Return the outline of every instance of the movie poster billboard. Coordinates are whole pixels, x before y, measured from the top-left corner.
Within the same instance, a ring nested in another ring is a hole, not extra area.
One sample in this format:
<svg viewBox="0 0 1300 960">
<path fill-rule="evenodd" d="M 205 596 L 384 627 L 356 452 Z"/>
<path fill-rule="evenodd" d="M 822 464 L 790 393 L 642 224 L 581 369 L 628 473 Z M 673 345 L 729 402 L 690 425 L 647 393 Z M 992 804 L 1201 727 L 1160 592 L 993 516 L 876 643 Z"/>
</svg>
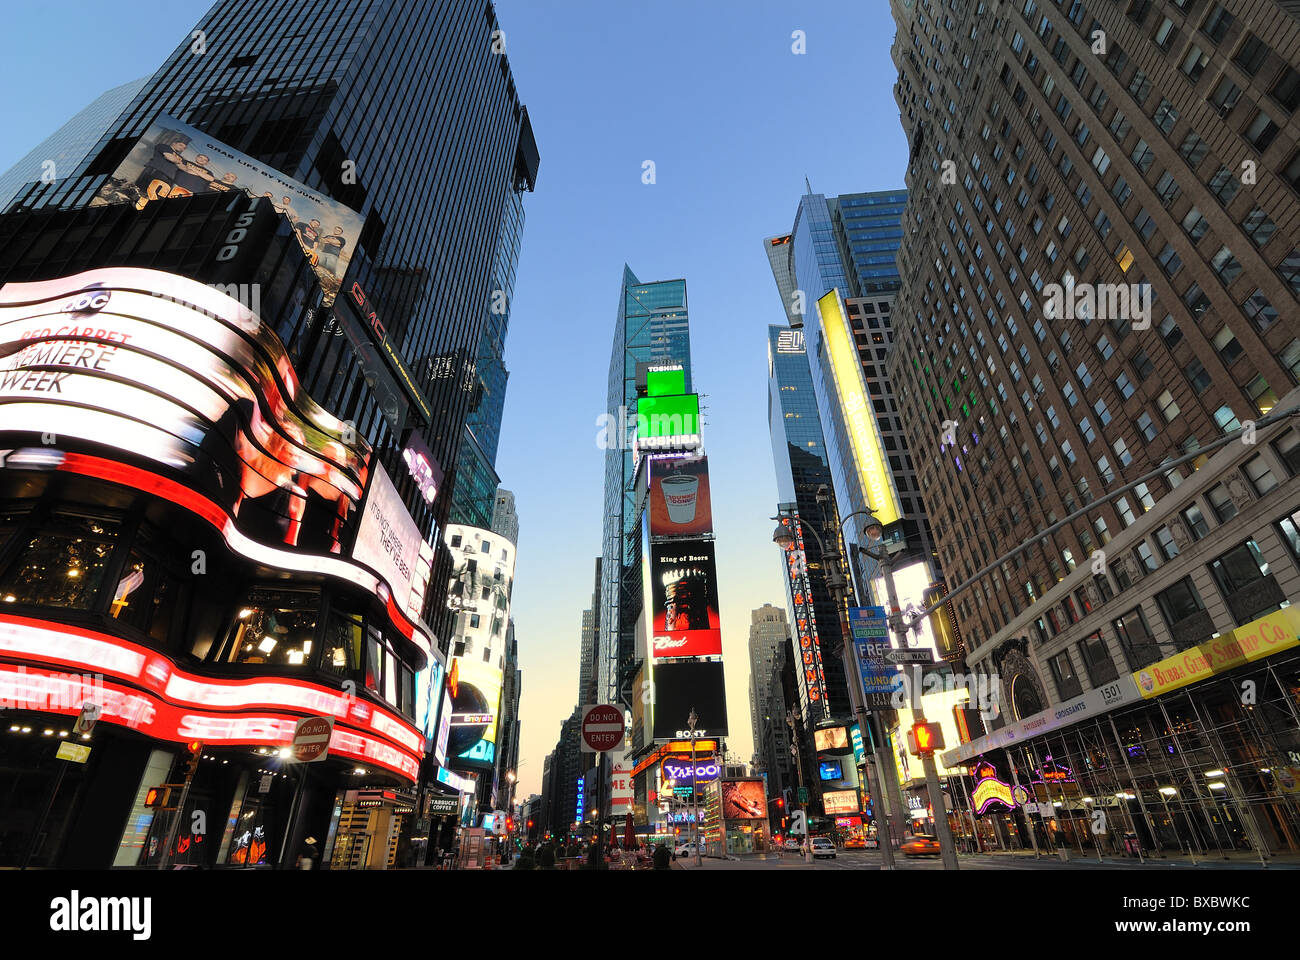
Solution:
<svg viewBox="0 0 1300 960">
<path fill-rule="evenodd" d="M 721 655 L 722 651 L 714 545 L 711 541 L 691 540 L 652 544 L 650 555 L 650 584 L 652 599 L 651 649 L 653 658 L 686 657 Z"/>
<path fill-rule="evenodd" d="M 689 736 L 688 719 L 693 709 L 697 717 L 695 731 L 698 737 L 723 738 L 728 734 L 723 665 L 720 661 L 668 661 L 654 665 L 652 692 L 654 740 L 678 740 Z"/>
<path fill-rule="evenodd" d="M 649 500 L 650 532 L 652 537 L 698 537 L 713 533 L 710 491 L 707 456 L 652 456 L 649 466 Z"/>
<path fill-rule="evenodd" d="M 155 199 L 216 193 L 241 193 L 251 198 L 266 198 L 288 219 L 321 284 L 326 307 L 335 301 L 364 224 L 362 217 L 353 210 L 185 123 L 160 115 L 138 141 L 90 203 L 94 207 L 128 202 L 139 210 Z"/>
<path fill-rule="evenodd" d="M 448 688 L 452 697 L 450 731 L 447 752 L 451 766 L 492 766 L 495 761 L 495 743 L 503 678 L 502 671 L 491 664 L 483 662 L 480 656 L 454 658 L 448 676 Z"/>
<path fill-rule="evenodd" d="M 766 819 L 768 815 L 764 781 L 760 779 L 745 779 L 743 780 L 723 780 L 722 786 L 723 819 Z"/>
<path fill-rule="evenodd" d="M 306 397 L 281 342 L 256 314 L 215 288 L 174 274 L 138 268 L 103 268 L 56 280 L 5 284 L 0 290 L 0 433 L 43 433 L 58 439 L 46 452 L 97 451 L 95 459 L 131 465 L 200 493 L 204 504 L 185 504 L 211 518 L 238 552 L 274 562 L 245 543 L 315 555 L 341 554 L 356 528 L 358 508 L 371 466 L 369 445 L 343 422 Z"/>
</svg>

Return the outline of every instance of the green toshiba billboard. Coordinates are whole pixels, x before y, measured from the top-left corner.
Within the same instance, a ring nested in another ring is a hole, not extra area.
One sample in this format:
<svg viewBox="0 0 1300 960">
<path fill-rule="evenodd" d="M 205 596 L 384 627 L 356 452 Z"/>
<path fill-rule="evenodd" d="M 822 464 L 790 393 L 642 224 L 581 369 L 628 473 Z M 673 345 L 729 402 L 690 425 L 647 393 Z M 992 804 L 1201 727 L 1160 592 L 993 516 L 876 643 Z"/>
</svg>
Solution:
<svg viewBox="0 0 1300 960">
<path fill-rule="evenodd" d="M 699 434 L 699 402 L 697 394 L 684 394 L 673 396 L 649 396 L 639 399 L 637 405 L 637 438 L 685 437 Z"/>
</svg>

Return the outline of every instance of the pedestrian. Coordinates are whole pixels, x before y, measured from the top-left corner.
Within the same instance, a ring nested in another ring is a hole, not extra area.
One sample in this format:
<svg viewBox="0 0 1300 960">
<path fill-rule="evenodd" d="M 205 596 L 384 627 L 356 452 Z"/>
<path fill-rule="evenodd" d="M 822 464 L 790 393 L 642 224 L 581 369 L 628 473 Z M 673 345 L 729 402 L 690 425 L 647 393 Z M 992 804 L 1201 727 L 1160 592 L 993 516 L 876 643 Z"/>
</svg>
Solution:
<svg viewBox="0 0 1300 960">
<path fill-rule="evenodd" d="M 295 865 L 298 870 L 312 870 L 320 855 L 315 836 L 309 836 L 303 842 Z"/>
</svg>

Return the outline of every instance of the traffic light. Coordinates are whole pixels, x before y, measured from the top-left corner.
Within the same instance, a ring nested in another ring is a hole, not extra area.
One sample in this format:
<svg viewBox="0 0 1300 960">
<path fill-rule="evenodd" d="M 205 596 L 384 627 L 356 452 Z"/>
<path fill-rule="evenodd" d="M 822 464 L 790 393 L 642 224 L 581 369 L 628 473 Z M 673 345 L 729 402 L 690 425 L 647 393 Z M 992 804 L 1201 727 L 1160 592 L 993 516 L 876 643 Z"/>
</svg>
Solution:
<svg viewBox="0 0 1300 960">
<path fill-rule="evenodd" d="M 506 821 L 506 827 L 508 832 L 513 832 L 514 828 L 513 817 L 508 817 Z"/>
<path fill-rule="evenodd" d="M 779 796 L 776 800 L 776 804 L 779 810 L 784 808 L 784 798 Z"/>
<path fill-rule="evenodd" d="M 941 728 L 938 723 L 923 721 L 916 721 L 908 732 L 908 740 L 909 752 L 916 756 L 924 756 L 931 755 L 945 747 Z"/>
<path fill-rule="evenodd" d="M 145 800 L 145 807 L 155 808 L 162 806 L 165 800 L 166 788 L 160 787 L 148 788 Z"/>
<path fill-rule="evenodd" d="M 186 744 L 187 757 L 184 770 L 185 780 L 188 781 L 195 775 L 202 752 L 203 748 L 202 742 L 198 741 L 192 741 Z"/>
</svg>

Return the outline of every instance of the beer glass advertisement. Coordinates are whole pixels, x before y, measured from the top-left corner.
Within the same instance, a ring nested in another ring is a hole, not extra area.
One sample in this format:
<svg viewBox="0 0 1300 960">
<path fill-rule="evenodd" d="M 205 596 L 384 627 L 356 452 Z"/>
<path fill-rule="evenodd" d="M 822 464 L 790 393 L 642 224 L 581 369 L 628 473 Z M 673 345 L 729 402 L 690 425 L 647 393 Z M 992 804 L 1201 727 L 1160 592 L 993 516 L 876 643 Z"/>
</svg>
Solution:
<svg viewBox="0 0 1300 960">
<path fill-rule="evenodd" d="M 364 224 L 359 214 L 344 205 L 267 166 L 199 130 L 167 116 L 159 116 L 139 140 L 90 203 L 91 207 L 128 203 L 141 210 L 152 200 L 209 193 L 242 193 L 249 198 L 267 198 L 289 221 L 320 282 L 326 307 L 334 302 Z"/>
<path fill-rule="evenodd" d="M 57 280 L 7 284 L 0 288 L 0 432 L 30 432 L 34 423 L 54 437 L 66 470 L 75 455 L 94 463 L 85 469 L 102 473 L 102 457 L 180 483 L 204 497 L 203 515 L 224 515 L 223 531 L 232 548 L 249 555 L 245 542 L 314 555 L 342 554 L 357 524 L 358 507 L 370 467 L 369 444 L 304 394 L 282 344 L 254 313 L 217 289 L 177 275 L 139 268 L 104 268 Z"/>
<path fill-rule="evenodd" d="M 655 457 L 650 460 L 650 489 L 649 494 L 650 534 L 655 537 L 696 537 L 713 533 L 707 457 L 683 457 Z"/>
<path fill-rule="evenodd" d="M 722 795 L 723 815 L 725 819 L 766 819 L 768 815 L 765 791 L 765 782 L 759 778 L 752 780 L 723 780 L 722 785 Z"/>
<path fill-rule="evenodd" d="M 656 664 L 653 673 L 653 732 L 655 740 L 678 740 L 689 736 L 688 719 L 693 709 L 697 717 L 696 736 L 714 738 L 726 736 L 728 732 L 723 667 L 722 662 L 671 661 Z"/>
<path fill-rule="evenodd" d="M 722 654 L 714 546 L 711 541 L 696 540 L 654 544 L 651 548 L 651 565 L 650 572 L 653 618 L 651 626 L 652 654 L 654 658 L 707 656 Z"/>
</svg>

